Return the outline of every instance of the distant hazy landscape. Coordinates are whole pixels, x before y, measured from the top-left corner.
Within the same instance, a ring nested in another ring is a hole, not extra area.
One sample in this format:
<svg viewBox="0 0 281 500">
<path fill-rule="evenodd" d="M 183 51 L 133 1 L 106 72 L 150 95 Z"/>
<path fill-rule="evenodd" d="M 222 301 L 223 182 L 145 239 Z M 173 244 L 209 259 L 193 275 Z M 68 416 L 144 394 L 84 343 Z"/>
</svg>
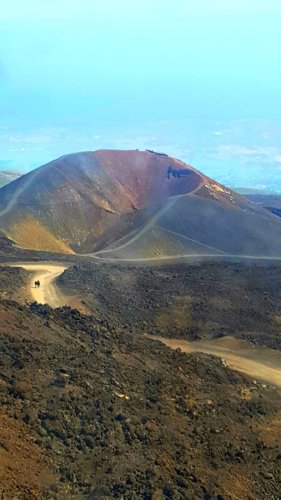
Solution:
<svg viewBox="0 0 281 500">
<path fill-rule="evenodd" d="M 94 120 L 91 124 L 85 123 L 75 127 L 71 125 L 43 127 L 39 130 L 31 126 L 27 130 L 13 125 L 0 127 L 0 145 L 1 149 L 0 170 L 14 170 L 26 172 L 67 153 L 100 149 L 144 149 L 149 148 L 166 153 L 193 165 L 205 174 L 232 188 L 248 192 L 281 193 L 281 148 L 279 140 L 281 133 L 281 121 L 275 120 L 208 120 L 183 118 L 176 121 L 163 120 L 144 123 L 112 124 Z"/>
</svg>

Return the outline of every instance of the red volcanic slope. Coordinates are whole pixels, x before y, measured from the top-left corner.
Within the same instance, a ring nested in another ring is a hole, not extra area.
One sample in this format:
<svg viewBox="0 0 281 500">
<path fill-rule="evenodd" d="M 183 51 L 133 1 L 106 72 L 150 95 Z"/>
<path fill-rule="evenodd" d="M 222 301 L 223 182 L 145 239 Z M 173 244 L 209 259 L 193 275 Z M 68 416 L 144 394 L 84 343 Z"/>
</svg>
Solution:
<svg viewBox="0 0 281 500">
<path fill-rule="evenodd" d="M 127 151 L 101 150 L 94 152 L 88 152 L 66 155 L 23 176 L 0 190 L 0 231 L 23 247 L 51 251 L 88 253 L 108 248 L 119 248 L 117 258 L 127 254 L 132 258 L 137 252 L 140 256 L 174 255 L 192 252 L 216 252 L 241 253 L 244 248 L 247 253 L 273 255 L 280 255 L 281 241 L 281 229 L 280 220 L 228 189 L 205 176 L 181 161 L 162 154 L 145 151 Z"/>
<path fill-rule="evenodd" d="M 141 209 L 168 197 L 187 193 L 198 187 L 203 177 L 194 169 L 179 160 L 164 156 L 147 152 L 133 151 L 111 151 L 99 151 L 94 154 L 98 161 L 103 167 L 108 177 L 116 182 L 123 187 L 128 198 L 136 208 Z M 172 176 L 168 179 L 167 170 L 171 166 L 176 170 L 189 170 L 191 174 L 178 178 Z"/>
<path fill-rule="evenodd" d="M 92 250 L 127 233 L 127 224 L 132 225 L 132 220 L 117 220 L 127 213 L 129 218 L 138 211 L 169 197 L 187 193 L 198 187 L 203 178 L 197 171 L 178 160 L 149 152 L 102 150 L 94 152 L 87 152 L 67 155 L 33 171 L 0 190 L 0 228 L 5 235 L 12 238 L 21 245 L 39 249 L 65 251 L 74 251 Z M 169 167 L 176 172 L 191 172 L 181 177 L 168 176 Z"/>
</svg>

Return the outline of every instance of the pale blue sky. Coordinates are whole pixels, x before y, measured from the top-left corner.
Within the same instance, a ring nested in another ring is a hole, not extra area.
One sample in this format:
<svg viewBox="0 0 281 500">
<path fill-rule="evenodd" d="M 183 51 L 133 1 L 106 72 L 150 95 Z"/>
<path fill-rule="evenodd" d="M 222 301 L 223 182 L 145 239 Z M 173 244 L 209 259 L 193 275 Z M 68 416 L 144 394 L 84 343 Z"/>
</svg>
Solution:
<svg viewBox="0 0 281 500">
<path fill-rule="evenodd" d="M 156 123 L 167 122 L 179 124 L 191 119 L 202 120 L 202 130 L 206 130 L 206 121 L 260 120 L 268 122 L 281 120 L 281 74 L 279 66 L 281 43 L 281 0 L 50 0 L 1 0 L 0 7 L 0 146 L 8 137 L 12 138 L 12 146 L 1 159 L 9 161 L 25 147 L 22 137 L 31 137 L 35 140 L 38 154 L 42 155 L 42 164 L 52 153 L 68 153 L 63 148 L 71 148 L 76 127 L 84 137 L 99 136 L 102 127 L 104 140 L 108 143 L 114 127 L 122 127 L 123 134 L 135 132 L 134 146 L 138 147 L 137 130 L 144 130 L 147 123 L 154 123 L 156 136 L 161 132 Z M 66 127 L 72 129 L 69 147 L 55 131 Z M 46 139 L 52 127 L 57 143 L 46 155 Z M 82 146 L 93 149 L 94 145 L 89 138 Z"/>
<path fill-rule="evenodd" d="M 277 104 L 280 97 L 281 75 L 279 65 L 281 41 L 281 2 L 266 0 L 223 1 L 191 0 L 54 0 L 0 0 L 0 39 L 1 89 L 5 101 L 2 105 L 2 113 L 25 116 L 41 121 L 50 118 L 63 120 L 64 116 L 102 116 L 126 119 L 126 117 L 165 118 L 187 115 L 224 117 L 229 116 L 279 117 L 280 110 Z"/>
</svg>

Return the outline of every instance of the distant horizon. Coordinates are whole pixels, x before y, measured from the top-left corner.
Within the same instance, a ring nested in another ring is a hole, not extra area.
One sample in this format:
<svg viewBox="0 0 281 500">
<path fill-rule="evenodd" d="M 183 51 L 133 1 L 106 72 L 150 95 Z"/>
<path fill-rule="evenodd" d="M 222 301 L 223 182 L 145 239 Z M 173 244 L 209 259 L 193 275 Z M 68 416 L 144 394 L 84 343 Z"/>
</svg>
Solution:
<svg viewBox="0 0 281 500">
<path fill-rule="evenodd" d="M 183 119 L 179 121 L 166 121 L 153 122 L 133 127 L 123 127 L 110 124 L 104 126 L 60 127 L 53 127 L 31 130 L 22 133 L 20 129 L 6 128 L 0 129 L 0 143 L 1 147 L 0 170 L 14 170 L 24 173 L 64 155 L 84 151 L 93 151 L 99 149 L 151 149 L 166 153 L 187 163 L 212 178 L 232 188 L 246 188 L 264 192 L 281 192 L 281 147 L 279 141 L 281 133 L 281 121 L 251 120 L 234 120 L 228 121 L 189 119 Z"/>
<path fill-rule="evenodd" d="M 275 0 L 228 0 L 214 0 L 211 5 L 207 0 L 193 2 L 165 0 L 121 0 L 117 3 L 113 0 L 51 0 L 47 3 L 39 0 L 2 0 L 0 6 L 0 86 L 1 98 L 0 141 L 0 169 L 28 171 L 62 155 L 77 151 L 102 148 L 159 149 L 179 158 L 226 185 L 281 191 L 281 110 L 280 106 L 281 76 L 278 65 L 281 42 L 281 4 Z"/>
</svg>

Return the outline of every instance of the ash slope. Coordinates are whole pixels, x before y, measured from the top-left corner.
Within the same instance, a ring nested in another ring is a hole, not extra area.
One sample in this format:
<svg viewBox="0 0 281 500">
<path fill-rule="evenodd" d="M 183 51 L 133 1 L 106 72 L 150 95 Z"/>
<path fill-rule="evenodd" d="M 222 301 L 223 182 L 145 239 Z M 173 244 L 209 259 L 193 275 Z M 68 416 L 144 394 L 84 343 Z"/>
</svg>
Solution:
<svg viewBox="0 0 281 500">
<path fill-rule="evenodd" d="M 220 254 L 224 253 L 260 256 L 281 256 L 281 226 L 278 218 L 233 192 L 229 190 L 182 162 L 164 155 L 151 152 L 102 150 L 67 155 L 44 166 L 18 179 L 0 190 L 0 228 L 3 234 L 25 248 L 65 253 L 98 253 L 98 257 L 146 259 L 189 254 Z"/>
<path fill-rule="evenodd" d="M 247 198 L 267 210 L 280 217 L 281 217 L 281 198 L 280 194 L 267 194 L 258 193 L 254 194 L 250 194 L 246 195 Z"/>
</svg>

